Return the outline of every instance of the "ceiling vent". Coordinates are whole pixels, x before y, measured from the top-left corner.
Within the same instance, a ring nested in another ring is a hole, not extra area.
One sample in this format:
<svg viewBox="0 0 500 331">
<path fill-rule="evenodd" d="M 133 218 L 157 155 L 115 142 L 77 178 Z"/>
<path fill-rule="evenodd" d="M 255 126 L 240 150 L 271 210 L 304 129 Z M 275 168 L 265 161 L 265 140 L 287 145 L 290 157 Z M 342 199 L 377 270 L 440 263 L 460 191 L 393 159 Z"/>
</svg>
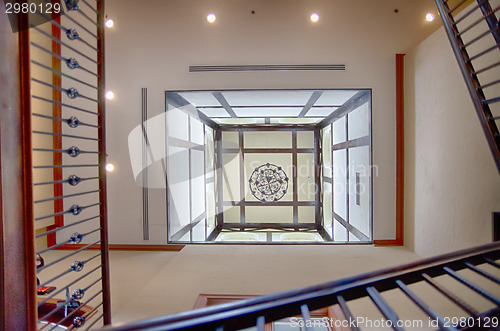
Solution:
<svg viewBox="0 0 500 331">
<path fill-rule="evenodd" d="M 286 65 L 282 64 L 280 65 L 223 65 L 217 66 L 211 65 L 189 66 L 189 72 L 232 72 L 255 71 L 342 71 L 346 69 L 344 64 L 339 65 L 337 64 L 320 64 L 298 65 Z"/>
</svg>

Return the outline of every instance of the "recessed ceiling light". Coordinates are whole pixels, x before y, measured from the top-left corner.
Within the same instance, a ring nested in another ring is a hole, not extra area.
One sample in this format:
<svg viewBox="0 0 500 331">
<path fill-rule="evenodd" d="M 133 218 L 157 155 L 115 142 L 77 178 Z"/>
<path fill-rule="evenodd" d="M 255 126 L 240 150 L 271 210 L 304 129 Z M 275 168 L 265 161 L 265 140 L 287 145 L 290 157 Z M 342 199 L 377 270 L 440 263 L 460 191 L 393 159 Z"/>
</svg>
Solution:
<svg viewBox="0 0 500 331">
<path fill-rule="evenodd" d="M 113 27 L 114 23 L 115 22 L 111 19 L 107 19 L 105 22 L 106 27 L 110 28 Z"/>
<path fill-rule="evenodd" d="M 114 92 L 110 91 L 107 91 L 105 94 L 106 99 L 110 100 L 114 99 L 115 95 L 114 96 Z"/>
<path fill-rule="evenodd" d="M 427 13 L 426 15 L 426 19 L 428 22 L 432 22 L 434 19 L 435 18 L 433 14 L 431 13 Z"/>
<path fill-rule="evenodd" d="M 210 23 L 214 23 L 216 19 L 216 18 L 215 14 L 211 13 L 207 15 L 207 21 Z"/>
<path fill-rule="evenodd" d="M 312 13 L 314 14 L 311 14 L 310 18 L 313 23 L 319 22 L 318 21 L 319 19 L 319 15 L 316 13 Z"/>
<path fill-rule="evenodd" d="M 109 163 L 105 165 L 105 170 L 108 172 L 113 172 L 115 169 L 114 165 L 111 163 Z"/>
</svg>

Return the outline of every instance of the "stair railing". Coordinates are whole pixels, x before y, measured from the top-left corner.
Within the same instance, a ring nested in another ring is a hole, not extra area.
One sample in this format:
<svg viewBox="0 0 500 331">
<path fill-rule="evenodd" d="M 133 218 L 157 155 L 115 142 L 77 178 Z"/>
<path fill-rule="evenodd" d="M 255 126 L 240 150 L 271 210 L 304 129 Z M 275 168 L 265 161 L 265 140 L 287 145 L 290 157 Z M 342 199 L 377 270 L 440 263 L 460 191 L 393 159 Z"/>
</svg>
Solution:
<svg viewBox="0 0 500 331">
<path fill-rule="evenodd" d="M 342 319 L 335 321 L 329 320 L 331 329 L 335 329 L 336 324 L 342 325 L 343 330 L 358 330 L 361 326 L 360 314 L 352 314 L 353 299 L 368 298 L 366 305 L 372 302 L 384 317 L 387 325 L 391 325 L 396 330 L 404 330 L 406 321 L 398 317 L 398 304 L 391 301 L 395 295 L 388 296 L 385 292 L 394 290 L 407 297 L 416 307 L 411 310 L 413 315 L 419 309 L 433 322 L 436 329 L 453 330 L 487 326 L 486 322 L 492 327 L 498 327 L 500 312 L 500 279 L 498 275 L 500 268 L 500 242 L 490 244 L 419 261 L 401 266 L 350 277 L 306 288 L 258 297 L 167 316 L 159 317 L 124 325 L 104 328 L 109 331 L 152 330 L 237 330 L 257 326 L 257 330 L 265 330 L 265 324 L 285 318 L 301 315 L 306 326 L 314 324 L 310 317 L 313 310 L 334 305 L 341 310 Z M 425 301 L 426 296 L 419 292 L 420 287 L 414 284 L 425 283 L 434 289 L 450 304 L 463 310 L 467 315 L 454 320 L 436 312 L 434 302 Z M 490 307 L 479 310 L 470 293 L 465 294 L 452 285 L 453 281 L 461 285 L 467 290 L 471 290 L 484 299 L 490 302 Z M 369 311 L 371 307 L 365 307 L 365 311 Z"/>
<path fill-rule="evenodd" d="M 497 168 L 500 174 L 500 136 L 498 125 L 500 118 L 500 29 L 498 17 L 500 6 L 492 8 L 489 0 L 478 0 L 473 4 L 467 6 L 470 1 L 464 0 L 457 1 L 445 0 L 435 0 L 438 9 L 453 50 L 464 78 L 489 146 L 494 158 Z"/>
</svg>

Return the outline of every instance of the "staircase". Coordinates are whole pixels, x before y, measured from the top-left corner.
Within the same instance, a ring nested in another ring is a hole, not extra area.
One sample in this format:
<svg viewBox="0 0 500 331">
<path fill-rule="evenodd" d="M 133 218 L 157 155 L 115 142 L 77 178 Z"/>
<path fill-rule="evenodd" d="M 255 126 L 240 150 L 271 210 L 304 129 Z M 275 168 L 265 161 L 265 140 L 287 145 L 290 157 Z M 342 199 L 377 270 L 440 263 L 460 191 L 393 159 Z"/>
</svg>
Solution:
<svg viewBox="0 0 500 331">
<path fill-rule="evenodd" d="M 498 329 L 500 325 L 500 242 L 495 243 L 423 260 L 403 266 L 372 272 L 306 288 L 279 293 L 147 320 L 116 327 L 104 327 L 107 331 L 154 330 L 238 330 L 251 327 L 257 331 L 273 330 L 272 322 L 295 316 L 301 316 L 300 323 L 295 320 L 296 325 L 305 325 L 302 330 L 338 330 L 359 330 L 371 326 L 389 326 L 395 330 L 416 329 L 462 330 L 469 329 Z M 335 313 L 326 319 L 313 319 L 313 311 L 327 306 Z M 442 315 L 439 311 L 452 312 L 453 308 L 461 313 L 450 316 Z M 409 315 L 402 310 L 404 305 L 409 306 Z"/>
<path fill-rule="evenodd" d="M 500 119 L 500 29 L 498 17 L 500 13 L 500 2 L 491 0 L 478 0 L 472 4 L 467 0 L 435 0 L 437 6 L 452 47 L 465 81 L 497 167 L 500 174 L 500 136 L 498 126 Z"/>
</svg>

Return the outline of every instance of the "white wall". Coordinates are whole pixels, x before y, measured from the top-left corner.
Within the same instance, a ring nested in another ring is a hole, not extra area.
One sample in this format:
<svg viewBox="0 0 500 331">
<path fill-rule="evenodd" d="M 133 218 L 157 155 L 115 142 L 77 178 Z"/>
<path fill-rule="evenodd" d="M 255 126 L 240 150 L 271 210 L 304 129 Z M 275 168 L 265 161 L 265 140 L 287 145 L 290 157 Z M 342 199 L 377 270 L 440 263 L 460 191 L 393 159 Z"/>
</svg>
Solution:
<svg viewBox="0 0 500 331">
<path fill-rule="evenodd" d="M 109 176 L 108 203 L 111 243 L 142 243 L 141 224 L 141 188 L 134 183 L 128 155 L 127 134 L 140 123 L 141 87 L 149 88 L 149 108 L 151 117 L 164 111 L 164 91 L 188 89 L 315 88 L 373 88 L 373 120 L 374 162 L 378 167 L 378 177 L 374 178 L 374 239 L 394 239 L 395 232 L 395 54 L 404 51 L 427 35 L 432 25 L 424 26 L 423 18 L 427 10 L 435 8 L 431 0 L 406 2 L 403 6 L 399 1 L 337 1 L 317 0 L 310 2 L 295 0 L 266 1 L 262 0 L 240 1 L 216 0 L 210 2 L 198 0 L 159 1 L 108 0 L 106 14 L 115 20 L 115 27 L 106 32 L 107 89 L 115 90 L 116 100 L 107 103 L 107 147 L 109 161 L 116 163 L 116 171 Z M 262 72 L 238 73 L 188 73 L 188 65 L 259 64 L 347 64 L 344 72 Z M 165 191 L 157 189 L 151 192 L 150 218 L 151 238 L 150 243 L 165 243 Z M 314 10 L 322 17 L 315 26 L 307 19 Z M 210 12 L 216 12 L 217 22 L 210 26 L 204 17 Z M 399 8 L 399 14 L 394 13 L 394 8 Z"/>
<path fill-rule="evenodd" d="M 492 238 L 492 211 L 500 211 L 500 178 L 464 82 L 444 30 L 440 29 L 406 55 L 405 120 L 405 238 L 407 246 L 422 256 L 426 256 L 490 242 Z"/>
</svg>

